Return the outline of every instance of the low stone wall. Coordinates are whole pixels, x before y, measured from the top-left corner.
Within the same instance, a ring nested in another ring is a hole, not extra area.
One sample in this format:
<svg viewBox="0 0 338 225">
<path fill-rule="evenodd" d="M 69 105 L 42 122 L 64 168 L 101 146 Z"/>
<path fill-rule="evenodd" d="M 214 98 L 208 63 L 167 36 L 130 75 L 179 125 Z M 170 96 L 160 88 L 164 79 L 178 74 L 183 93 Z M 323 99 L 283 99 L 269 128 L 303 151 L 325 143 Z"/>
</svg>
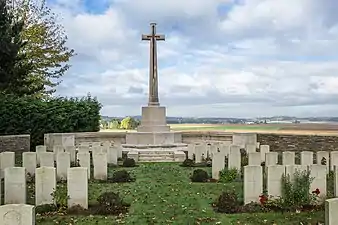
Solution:
<svg viewBox="0 0 338 225">
<path fill-rule="evenodd" d="M 297 135 L 275 134 L 262 133 L 257 135 L 257 141 L 265 145 L 270 145 L 271 151 L 328 151 L 338 150 L 338 136 L 326 136 L 304 135 Z M 191 143 L 203 141 L 232 141 L 232 133 L 227 132 L 205 131 L 182 131 L 182 139 L 183 143 Z M 75 143 L 77 144 L 81 142 L 93 142 L 114 141 L 123 144 L 127 141 L 125 140 L 126 132 L 84 132 L 82 133 L 75 133 Z"/>
<path fill-rule="evenodd" d="M 303 135 L 292 135 L 270 134 L 257 134 L 257 140 L 260 144 L 264 144 L 270 145 L 270 150 L 273 151 L 311 151 L 315 152 L 320 151 L 331 151 L 338 150 L 338 136 L 325 136 Z"/>
<path fill-rule="evenodd" d="M 19 152 L 19 151 L 22 152 L 30 151 L 30 135 L 6 135 L 4 136 L 0 136 L 0 152 L 8 151 Z"/>
</svg>

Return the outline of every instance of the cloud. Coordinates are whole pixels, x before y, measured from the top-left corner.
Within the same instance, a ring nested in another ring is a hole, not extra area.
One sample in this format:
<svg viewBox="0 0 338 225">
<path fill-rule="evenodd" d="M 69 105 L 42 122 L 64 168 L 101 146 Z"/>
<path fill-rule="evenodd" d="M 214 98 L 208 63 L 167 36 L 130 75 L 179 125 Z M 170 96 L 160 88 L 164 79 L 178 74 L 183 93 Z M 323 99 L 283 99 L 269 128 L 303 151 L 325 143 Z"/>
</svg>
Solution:
<svg viewBox="0 0 338 225">
<path fill-rule="evenodd" d="M 57 0 L 50 2 L 52 9 L 62 15 L 62 21 L 69 38 L 68 45 L 75 49 L 78 55 L 72 59 L 72 67 L 64 77 L 63 82 L 58 88 L 57 95 L 82 96 L 89 92 L 103 103 L 102 115 L 140 115 L 140 106 L 147 105 L 149 53 L 149 43 L 141 40 L 141 34 L 150 33 L 149 22 L 154 21 L 158 23 L 157 32 L 166 35 L 166 41 L 158 43 L 159 82 L 159 91 L 161 104 L 168 106 L 168 116 L 199 116 L 248 117 L 277 115 L 312 116 L 335 116 L 338 112 L 337 102 L 338 88 L 338 17 L 333 9 L 338 6 L 337 2 L 333 0 L 322 1 L 312 0 L 232 0 L 187 1 L 165 0 L 161 1 L 147 0 L 96 0 L 98 7 L 94 8 L 90 1 L 75 1 L 68 5 L 69 1 Z"/>
</svg>

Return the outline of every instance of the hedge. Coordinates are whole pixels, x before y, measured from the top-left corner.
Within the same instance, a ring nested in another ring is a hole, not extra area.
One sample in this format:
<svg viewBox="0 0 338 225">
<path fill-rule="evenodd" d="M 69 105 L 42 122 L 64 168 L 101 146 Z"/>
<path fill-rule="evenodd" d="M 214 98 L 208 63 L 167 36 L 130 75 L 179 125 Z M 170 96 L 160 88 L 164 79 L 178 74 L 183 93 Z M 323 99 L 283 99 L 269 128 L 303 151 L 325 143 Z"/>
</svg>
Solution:
<svg viewBox="0 0 338 225">
<path fill-rule="evenodd" d="M 6 96 L 0 95 L 0 135 L 6 135 L 31 134 L 31 149 L 35 149 L 36 145 L 44 144 L 44 133 L 58 133 L 81 132 L 92 132 L 99 131 L 100 127 L 100 110 L 102 106 L 97 100 L 89 95 L 87 97 L 79 98 L 54 98 L 47 100 L 43 100 L 30 97 L 19 98 L 12 96 Z"/>
</svg>

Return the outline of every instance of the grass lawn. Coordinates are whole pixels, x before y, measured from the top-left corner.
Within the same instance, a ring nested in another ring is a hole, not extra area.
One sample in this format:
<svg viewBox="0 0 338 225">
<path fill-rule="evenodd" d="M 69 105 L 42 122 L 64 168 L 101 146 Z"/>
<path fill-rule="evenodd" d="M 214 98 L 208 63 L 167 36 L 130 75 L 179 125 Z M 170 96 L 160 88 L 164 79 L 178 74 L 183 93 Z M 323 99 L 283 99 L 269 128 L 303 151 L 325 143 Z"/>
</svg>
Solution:
<svg viewBox="0 0 338 225">
<path fill-rule="evenodd" d="M 324 212 L 304 213 L 283 213 L 247 214 L 238 214 L 228 215 L 216 213 L 212 209 L 211 204 L 219 195 L 224 190 L 235 189 L 242 198 L 242 183 L 220 184 L 222 183 L 191 183 L 189 177 L 194 168 L 185 168 L 181 167 L 176 163 L 144 163 L 137 167 L 127 169 L 136 177 L 136 181 L 132 183 L 119 184 L 90 182 L 89 187 L 89 203 L 93 203 L 100 194 L 107 191 L 119 192 L 127 202 L 131 203 L 131 207 L 128 214 L 120 217 L 80 216 L 64 216 L 60 215 L 51 217 L 43 217 L 38 215 L 36 225 L 53 225 L 57 224 L 70 225 L 89 225 L 130 224 L 144 225 L 151 224 L 180 224 L 184 225 L 203 224 L 236 224 L 257 225 L 266 224 L 297 225 L 301 224 L 312 225 L 324 221 Z M 117 170 L 122 168 L 109 168 L 109 175 Z M 34 198 L 29 198 L 30 203 L 34 205 Z M 34 193 L 32 185 L 28 193 Z M 66 185 L 57 186 L 66 190 Z M 204 168 L 210 172 L 211 168 Z"/>
</svg>

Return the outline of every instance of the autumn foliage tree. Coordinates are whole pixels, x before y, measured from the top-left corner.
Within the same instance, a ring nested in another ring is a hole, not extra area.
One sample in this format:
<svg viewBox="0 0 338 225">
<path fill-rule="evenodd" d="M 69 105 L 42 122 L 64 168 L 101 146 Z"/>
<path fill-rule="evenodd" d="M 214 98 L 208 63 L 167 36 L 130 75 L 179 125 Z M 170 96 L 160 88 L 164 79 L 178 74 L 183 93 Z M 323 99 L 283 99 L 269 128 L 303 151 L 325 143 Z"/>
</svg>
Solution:
<svg viewBox="0 0 338 225">
<path fill-rule="evenodd" d="M 30 88 L 35 89 L 43 84 L 44 89 L 36 93 L 36 96 L 41 97 L 49 96 L 55 92 L 55 87 L 61 83 L 61 78 L 70 67 L 69 60 L 75 55 L 74 50 L 69 48 L 66 46 L 67 36 L 62 25 L 57 23 L 57 17 L 46 4 L 46 0 L 7 0 L 7 4 L 11 9 L 13 14 L 18 18 L 22 19 L 23 23 L 22 39 L 28 41 L 25 45 L 21 47 L 20 52 L 24 52 L 27 56 L 27 63 L 31 63 L 34 65 L 29 75 L 29 79 L 32 81 Z"/>
<path fill-rule="evenodd" d="M 31 85 L 35 82 L 30 79 L 29 75 L 33 70 L 33 64 L 26 60 L 27 56 L 25 52 L 20 50 L 27 46 L 27 41 L 24 41 L 21 36 L 24 26 L 23 20 L 14 17 L 6 4 L 6 0 L 0 0 L 0 94 L 9 94 L 19 96 L 31 95 L 34 93 L 39 92 L 44 89 L 42 85 Z"/>
</svg>

